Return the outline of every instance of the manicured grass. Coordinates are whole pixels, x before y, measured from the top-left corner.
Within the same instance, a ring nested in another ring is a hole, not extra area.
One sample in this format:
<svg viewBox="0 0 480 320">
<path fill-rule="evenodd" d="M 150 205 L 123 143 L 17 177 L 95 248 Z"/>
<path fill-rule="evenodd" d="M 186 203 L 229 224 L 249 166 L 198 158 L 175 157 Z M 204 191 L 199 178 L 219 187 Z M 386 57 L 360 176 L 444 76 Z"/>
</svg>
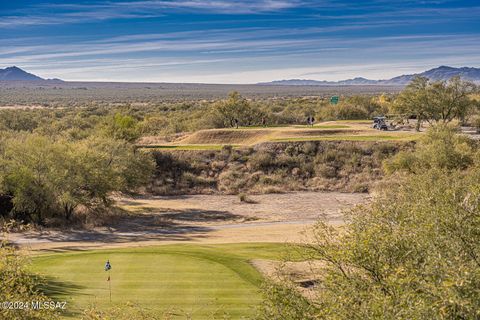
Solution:
<svg viewBox="0 0 480 320">
<path fill-rule="evenodd" d="M 394 140 L 407 141 L 414 140 L 418 137 L 415 135 L 331 135 L 329 136 L 305 137 L 291 138 L 287 138 L 275 139 L 275 141 L 281 142 L 304 141 L 317 141 L 321 140 L 334 141 L 396 141 Z"/>
<path fill-rule="evenodd" d="M 300 128 L 309 129 L 307 128 L 316 129 L 341 129 L 350 128 L 350 126 L 346 125 L 342 125 L 338 124 L 340 125 L 314 125 L 313 127 L 308 125 L 297 125 L 293 126 L 296 128 Z"/>
<path fill-rule="evenodd" d="M 234 128 L 230 128 L 228 129 L 236 130 L 241 129 L 245 130 L 254 129 L 260 129 L 277 128 L 288 127 L 288 125 L 282 124 L 272 124 L 270 125 L 264 126 L 260 125 L 248 126 L 239 126 L 239 128 L 238 129 Z"/>
<path fill-rule="evenodd" d="M 138 146 L 139 148 L 148 149 L 154 149 L 173 150 L 221 150 L 225 145 L 221 144 L 211 145 L 200 145 L 193 144 L 189 145 L 152 145 Z M 231 146 L 235 148 L 239 146 L 235 145 Z"/>
<path fill-rule="evenodd" d="M 346 125 L 314 125 L 313 128 L 326 129 L 337 129 L 350 128 L 350 126 Z"/>
<path fill-rule="evenodd" d="M 172 308 L 186 312 L 193 312 L 193 319 L 209 319 L 214 312 L 221 310 L 226 312 L 235 319 L 251 316 L 254 311 L 253 307 L 259 303 L 261 298 L 259 291 L 262 280 L 260 273 L 249 264 L 249 259 L 280 259 L 285 252 L 286 246 L 282 244 L 239 244 L 217 245 L 189 245 L 188 244 L 122 249 L 49 254 L 33 257 L 32 270 L 46 277 L 50 284 L 44 290 L 57 301 L 68 301 L 68 312 L 65 317 L 78 318 L 81 311 L 93 304 L 104 310 L 130 302 L 134 303 L 149 311 L 158 313 Z M 108 273 L 102 270 L 107 259 L 111 261 L 112 304 L 109 301 Z"/>
<path fill-rule="evenodd" d="M 349 123 L 366 124 L 370 124 L 374 121 L 369 119 L 368 119 L 365 119 L 361 120 L 336 120 L 333 122 L 338 123 Z"/>
</svg>

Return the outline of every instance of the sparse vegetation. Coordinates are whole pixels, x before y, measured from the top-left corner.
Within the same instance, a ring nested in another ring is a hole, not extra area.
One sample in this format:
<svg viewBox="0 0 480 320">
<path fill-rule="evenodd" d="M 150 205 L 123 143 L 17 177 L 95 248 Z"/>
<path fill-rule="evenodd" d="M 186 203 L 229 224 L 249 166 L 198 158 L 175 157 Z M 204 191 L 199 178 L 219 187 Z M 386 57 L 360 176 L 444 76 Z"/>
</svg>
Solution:
<svg viewBox="0 0 480 320">
<path fill-rule="evenodd" d="M 377 190 L 378 195 L 371 204 L 353 209 L 344 228 L 338 229 L 323 222 L 318 223 L 314 232 L 314 240 L 305 252 L 304 257 L 320 263 L 322 267 L 313 276 L 317 284 L 308 298 L 299 294 L 298 288 L 286 278 L 283 283 L 270 283 L 265 292 L 266 298 L 258 319 L 284 319 L 284 312 L 288 312 L 293 319 L 477 319 L 480 307 L 478 294 L 480 241 L 478 237 L 479 187 L 478 149 L 474 149 L 468 139 L 458 135 L 451 128 L 440 126 L 431 129 L 415 151 L 402 152 L 386 163 L 390 171 L 394 170 L 400 173 L 383 182 Z"/>
<path fill-rule="evenodd" d="M 156 194 L 199 193 L 224 192 L 228 194 L 281 192 L 299 190 L 359 191 L 364 192 L 370 189 L 382 176 L 382 161 L 400 150 L 412 148 L 410 143 L 374 142 L 348 142 L 311 141 L 305 142 L 271 143 L 257 149 L 239 149 L 225 148 L 215 151 L 178 151 L 174 153 L 157 151 L 152 152 L 158 165 L 154 180 L 148 191 Z"/>
<path fill-rule="evenodd" d="M 478 156 L 478 144 L 474 141 L 466 136 L 458 134 L 458 130 L 455 127 L 442 125 L 438 125 L 431 128 L 419 141 L 415 151 L 404 151 L 400 152 L 395 156 L 385 161 L 384 166 L 386 172 L 390 173 L 398 171 L 405 171 L 409 173 L 420 173 L 435 168 L 445 170 L 464 170 L 473 164 L 476 160 Z"/>
</svg>

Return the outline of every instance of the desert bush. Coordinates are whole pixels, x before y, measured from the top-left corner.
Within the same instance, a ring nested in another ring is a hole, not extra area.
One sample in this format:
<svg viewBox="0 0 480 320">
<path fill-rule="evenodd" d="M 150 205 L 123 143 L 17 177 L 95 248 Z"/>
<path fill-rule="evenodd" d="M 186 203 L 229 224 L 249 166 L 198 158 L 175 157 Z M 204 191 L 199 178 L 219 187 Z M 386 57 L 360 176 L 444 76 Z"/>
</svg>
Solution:
<svg viewBox="0 0 480 320">
<path fill-rule="evenodd" d="M 303 250 L 305 258 L 323 262 L 323 267 L 315 275 L 319 284 L 308 302 L 289 284 L 276 288 L 270 285 L 265 292 L 266 300 L 260 319 L 284 319 L 278 311 L 285 310 L 292 312 L 291 319 L 475 319 L 479 317 L 480 303 L 480 294 L 477 289 L 480 284 L 479 261 L 480 251 L 479 222 L 478 218 L 480 190 L 478 183 L 480 171 L 477 167 L 466 172 L 433 169 L 409 177 L 380 191 L 380 195 L 370 205 L 357 208 L 349 214 L 346 226 L 340 230 L 322 222 L 317 223 L 314 233 L 314 243 Z"/>
<path fill-rule="evenodd" d="M 255 150 L 251 149 L 232 150 L 227 153 L 223 150 L 211 152 L 198 151 L 154 152 L 157 165 L 156 173 L 149 190 L 159 194 L 198 193 L 215 191 L 232 194 L 244 192 L 266 193 L 274 187 L 274 192 L 300 190 L 338 190 L 350 192 L 362 190 L 366 191 L 378 180 L 382 177 L 382 161 L 396 153 L 401 149 L 411 149 L 411 144 L 381 143 L 332 142 L 306 142 L 304 143 L 288 143 L 270 144 L 264 149 Z M 184 172 L 210 180 L 211 184 L 201 184 L 202 180 L 189 179 L 189 184 L 182 182 L 182 176 Z"/>
<path fill-rule="evenodd" d="M 256 203 L 256 201 L 252 199 L 245 193 L 241 193 L 240 192 L 239 197 L 240 202 L 251 204 Z"/>
<path fill-rule="evenodd" d="M 480 133 L 480 116 L 478 115 L 474 117 L 472 121 L 472 125 L 476 128 L 477 133 Z"/>
<path fill-rule="evenodd" d="M 281 168 L 292 169 L 296 167 L 301 166 L 301 164 L 305 162 L 305 160 L 301 155 L 293 156 L 283 153 L 281 154 L 276 156 L 275 162 L 275 166 L 276 170 L 280 169 Z"/>
<path fill-rule="evenodd" d="M 4 319 L 19 320 L 29 319 L 34 320 L 52 320 L 59 319 L 58 310 L 46 309 L 33 309 L 31 305 L 27 308 L 20 306 L 4 305 L 9 302 L 26 303 L 37 301 L 40 303 L 46 302 L 47 303 L 51 301 L 40 289 L 47 284 L 39 277 L 33 274 L 28 271 L 28 259 L 22 252 L 7 244 L 5 234 L 0 247 L 0 300 L 2 303 L 2 308 L 0 308 L 0 318 Z"/>
<path fill-rule="evenodd" d="M 466 136 L 460 135 L 455 127 L 440 124 L 431 127 L 427 132 L 425 136 L 420 139 L 415 151 L 405 151 L 401 152 L 394 157 L 385 161 L 384 166 L 386 172 L 391 173 L 398 171 L 404 171 L 412 173 L 418 173 L 433 168 L 452 170 L 459 169 L 465 169 L 473 164 L 475 160 L 478 156 L 478 152 L 475 146 L 475 142 Z"/>
<path fill-rule="evenodd" d="M 114 191 L 128 191 L 133 190 L 144 184 L 149 180 L 153 168 L 153 164 L 148 155 L 138 152 L 134 152 L 134 147 L 123 141 L 118 141 L 95 137 L 75 142 L 60 140 L 56 140 L 36 134 L 16 134 L 5 140 L 0 147 L 3 151 L 0 157 L 0 194 L 10 197 L 13 204 L 13 208 L 10 213 L 15 218 L 23 218 L 43 225 L 49 217 L 61 217 L 69 221 L 78 206 L 90 208 L 108 204 L 108 195 Z"/>
<path fill-rule="evenodd" d="M 318 176 L 323 177 L 328 179 L 332 179 L 337 177 L 337 172 L 336 168 L 329 165 L 328 164 L 320 163 L 315 167 L 315 171 Z"/>
<path fill-rule="evenodd" d="M 202 188 L 214 188 L 216 185 L 216 181 L 213 179 L 200 176 L 194 174 L 189 172 L 185 172 L 182 176 L 182 182 L 185 183 L 187 188 L 193 188 L 197 187 Z"/>
<path fill-rule="evenodd" d="M 219 175 L 218 182 L 218 187 L 220 191 L 230 194 L 236 194 L 248 186 L 248 178 L 246 173 L 240 170 L 233 169 L 228 171 L 223 172 Z"/>
<path fill-rule="evenodd" d="M 316 154 L 317 152 L 317 144 L 313 142 L 306 142 L 306 143 L 302 145 L 302 153 L 306 154 L 307 155 L 312 156 Z"/>
<path fill-rule="evenodd" d="M 140 137 L 140 131 L 141 129 L 138 120 L 129 115 L 124 115 L 117 113 L 110 117 L 105 118 L 99 129 L 103 134 L 110 138 L 117 139 L 121 139 L 132 142 L 136 140 Z"/>
<path fill-rule="evenodd" d="M 294 320 L 314 320 L 319 319 L 317 316 L 317 308 L 297 291 L 295 286 L 289 283 L 286 283 L 282 285 L 274 282 L 267 282 L 263 287 L 264 296 L 267 297 L 257 310 L 256 319 L 261 320 L 281 320 L 285 319 Z"/>
<path fill-rule="evenodd" d="M 268 169 L 272 167 L 275 163 L 275 161 L 274 157 L 270 152 L 264 151 L 260 151 L 256 153 L 255 153 L 251 156 L 250 156 L 248 160 L 248 164 L 251 169 L 255 171 L 258 170 L 268 171 Z"/>
<path fill-rule="evenodd" d="M 366 110 L 359 106 L 353 105 L 341 104 L 339 105 L 331 106 L 327 106 L 320 110 L 318 114 L 318 118 L 324 121 L 333 120 L 349 120 L 366 119 L 369 117 L 369 113 Z"/>
</svg>

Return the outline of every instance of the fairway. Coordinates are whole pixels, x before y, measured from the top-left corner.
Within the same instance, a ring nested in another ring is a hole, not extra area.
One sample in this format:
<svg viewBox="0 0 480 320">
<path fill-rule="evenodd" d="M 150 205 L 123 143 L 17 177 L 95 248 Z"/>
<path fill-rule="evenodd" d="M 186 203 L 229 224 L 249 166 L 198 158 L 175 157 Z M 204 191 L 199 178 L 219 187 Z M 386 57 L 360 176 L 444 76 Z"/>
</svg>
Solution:
<svg viewBox="0 0 480 320">
<path fill-rule="evenodd" d="M 313 126 L 301 125 L 290 125 L 262 127 L 241 127 L 238 129 L 232 128 L 200 130 L 186 135 L 181 139 L 174 142 L 162 144 L 154 143 L 152 144 L 144 143 L 137 145 L 140 148 L 147 148 L 169 150 L 219 150 L 228 145 L 237 148 L 252 146 L 263 143 L 274 142 L 288 142 L 319 141 L 323 140 L 332 141 L 411 141 L 415 140 L 421 135 L 417 132 L 396 130 L 394 131 L 379 131 L 372 128 L 370 120 L 346 120 L 344 121 L 331 121 L 319 123 Z"/>
<path fill-rule="evenodd" d="M 412 141 L 418 138 L 420 135 L 408 134 L 402 134 L 392 135 L 379 134 L 375 135 L 356 135 L 358 136 L 350 135 L 326 136 L 320 136 L 308 138 L 304 137 L 296 138 L 282 138 L 276 139 L 273 141 L 282 142 L 305 141 Z"/>
<path fill-rule="evenodd" d="M 251 316 L 254 312 L 254 308 L 260 301 L 259 289 L 262 281 L 261 275 L 249 263 L 249 259 L 279 259 L 286 250 L 285 244 L 229 244 L 225 245 L 175 245 L 112 250 L 103 250 L 69 253 L 60 253 L 38 256 L 33 259 L 32 270 L 46 278 L 49 282 L 46 288 L 47 293 L 57 301 L 67 301 L 67 318 L 77 318 L 82 310 L 94 304 L 101 310 L 124 305 L 129 301 L 148 311 L 159 313 L 174 309 L 181 319 L 186 314 L 191 314 L 194 319 L 209 319 L 214 314 L 227 313 L 234 319 Z M 107 258 L 111 263 L 112 304 L 109 301 L 109 292 L 108 273 L 103 270 Z"/>
<path fill-rule="evenodd" d="M 150 149 L 172 150 L 181 150 L 185 151 L 192 150 L 221 150 L 223 147 L 228 146 L 225 144 L 220 144 L 214 145 L 216 144 L 204 145 L 193 144 L 191 145 L 138 145 L 139 148 Z M 239 147 L 237 145 L 227 145 L 234 148 L 235 148 Z"/>
</svg>

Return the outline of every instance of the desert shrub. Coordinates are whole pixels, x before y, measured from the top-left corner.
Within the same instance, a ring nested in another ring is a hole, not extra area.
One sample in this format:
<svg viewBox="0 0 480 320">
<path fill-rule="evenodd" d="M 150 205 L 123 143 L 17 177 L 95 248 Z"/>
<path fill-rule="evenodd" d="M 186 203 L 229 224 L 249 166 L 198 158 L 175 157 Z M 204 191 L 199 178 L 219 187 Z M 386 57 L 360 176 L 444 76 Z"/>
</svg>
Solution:
<svg viewBox="0 0 480 320">
<path fill-rule="evenodd" d="M 337 177 L 337 172 L 336 168 L 323 163 L 319 163 L 315 168 L 315 173 L 319 176 L 329 179 L 332 179 Z"/>
<path fill-rule="evenodd" d="M 260 184 L 267 185 L 281 185 L 285 180 L 283 175 L 275 174 L 271 174 L 267 175 L 264 175 L 260 177 L 259 182 Z"/>
<path fill-rule="evenodd" d="M 245 193 L 241 193 L 238 195 L 239 197 L 240 202 L 252 204 L 257 202 L 256 201 L 252 199 Z"/>
<path fill-rule="evenodd" d="M 329 120 L 349 120 L 368 119 L 369 115 L 368 111 L 363 108 L 359 106 L 346 104 L 341 104 L 339 105 L 331 106 L 327 106 L 321 109 L 318 114 L 319 119 L 326 121 Z"/>
<path fill-rule="evenodd" d="M 313 142 L 306 142 L 306 143 L 302 145 L 302 152 L 307 155 L 312 156 L 316 154 L 318 149 L 317 146 L 317 144 Z"/>
<path fill-rule="evenodd" d="M 218 189 L 223 192 L 231 194 L 235 194 L 239 192 L 248 186 L 248 182 L 249 182 L 247 174 L 242 171 L 233 169 L 228 171 L 223 172 L 219 175 L 218 182 Z"/>
<path fill-rule="evenodd" d="M 478 115 L 474 117 L 472 121 L 472 125 L 476 128 L 477 133 L 480 133 L 480 116 Z"/>
<path fill-rule="evenodd" d="M 110 117 L 105 118 L 99 129 L 102 133 L 108 137 L 115 139 L 122 139 L 128 141 L 134 141 L 138 139 L 140 135 L 141 129 L 138 120 L 129 115 L 124 115 L 117 113 Z"/>
<path fill-rule="evenodd" d="M 284 319 L 275 310 L 290 310 L 292 319 L 478 319 L 480 307 L 480 294 L 478 290 L 480 283 L 479 263 L 480 249 L 480 222 L 478 218 L 480 190 L 478 183 L 480 170 L 476 168 L 466 172 L 450 172 L 440 169 L 432 169 L 405 179 L 384 189 L 371 205 L 357 208 L 349 214 L 346 226 L 340 230 L 320 221 L 314 230 L 314 243 L 304 250 L 305 258 L 322 261 L 322 268 L 315 275 L 319 283 L 309 303 L 287 284 L 279 290 L 271 287 L 265 291 L 266 301 L 263 305 L 266 309 L 259 318 Z"/>
<path fill-rule="evenodd" d="M 266 171 L 275 164 L 274 156 L 269 152 L 265 151 L 260 151 L 256 153 L 249 157 L 248 161 L 248 165 L 254 170 L 261 170 Z"/>
<path fill-rule="evenodd" d="M 233 151 L 233 147 L 230 145 L 225 145 L 223 146 L 222 147 L 222 154 L 228 157 L 229 156 L 231 155 Z"/>
<path fill-rule="evenodd" d="M 290 284 L 283 285 L 273 282 L 268 282 L 263 287 L 264 296 L 267 297 L 257 310 L 256 319 L 261 320 L 281 320 L 285 319 L 294 320 L 309 320 L 320 319 L 315 315 L 318 313 L 317 308 L 298 292 L 294 286 Z"/>
<path fill-rule="evenodd" d="M 394 154 L 400 149 L 410 148 L 410 144 L 339 142 L 307 142 L 303 143 L 288 143 L 270 144 L 261 150 L 247 149 L 233 150 L 227 153 L 223 150 L 217 151 L 193 151 L 153 152 L 157 165 L 157 169 L 149 191 L 159 194 L 200 193 L 217 191 L 232 194 L 243 192 L 268 193 L 274 187 L 274 192 L 312 189 L 317 190 L 365 191 L 382 177 L 382 161 Z M 188 183 L 181 175 L 186 172 L 190 173 Z M 194 179 L 192 175 L 202 178 L 198 180 Z"/>
<path fill-rule="evenodd" d="M 3 240 L 0 249 L 0 300 L 2 303 L 9 302 L 20 302 L 24 303 L 36 301 L 41 303 L 52 301 L 39 289 L 46 284 L 42 279 L 28 272 L 28 260 L 20 251 L 9 245 Z M 44 309 L 36 310 L 31 307 L 27 308 L 12 307 L 4 307 L 0 308 L 0 318 L 4 319 L 21 320 L 27 319 L 38 320 L 50 320 L 59 319 L 58 310 Z"/>
<path fill-rule="evenodd" d="M 149 117 L 145 119 L 139 124 L 139 128 L 138 129 L 141 134 L 146 136 L 153 135 L 160 135 L 168 133 L 168 128 L 169 124 L 168 120 L 164 117 L 156 116 L 152 116 L 154 117 Z"/>
<path fill-rule="evenodd" d="M 290 156 L 293 156 L 297 154 L 298 152 L 294 145 L 288 145 L 285 149 L 284 153 Z"/>
<path fill-rule="evenodd" d="M 182 182 L 186 183 L 187 188 L 193 188 L 198 187 L 203 188 L 207 187 L 208 188 L 213 188 L 216 186 L 216 182 L 214 179 L 202 177 L 189 172 L 185 172 L 182 176 Z"/>
<path fill-rule="evenodd" d="M 414 173 L 418 173 L 433 168 L 448 169 L 446 170 L 464 169 L 472 165 L 478 156 L 478 152 L 475 148 L 475 142 L 465 136 L 458 134 L 457 129 L 447 125 L 437 125 L 431 127 L 426 134 L 419 142 L 415 151 L 403 151 L 398 154 L 384 163 L 385 170 L 389 173 L 397 171 L 404 171 Z"/>
<path fill-rule="evenodd" d="M 281 168 L 293 169 L 293 168 L 297 167 L 303 163 L 304 161 L 301 156 L 291 156 L 285 153 L 284 153 L 277 156 L 275 161 L 276 169 Z"/>
</svg>

